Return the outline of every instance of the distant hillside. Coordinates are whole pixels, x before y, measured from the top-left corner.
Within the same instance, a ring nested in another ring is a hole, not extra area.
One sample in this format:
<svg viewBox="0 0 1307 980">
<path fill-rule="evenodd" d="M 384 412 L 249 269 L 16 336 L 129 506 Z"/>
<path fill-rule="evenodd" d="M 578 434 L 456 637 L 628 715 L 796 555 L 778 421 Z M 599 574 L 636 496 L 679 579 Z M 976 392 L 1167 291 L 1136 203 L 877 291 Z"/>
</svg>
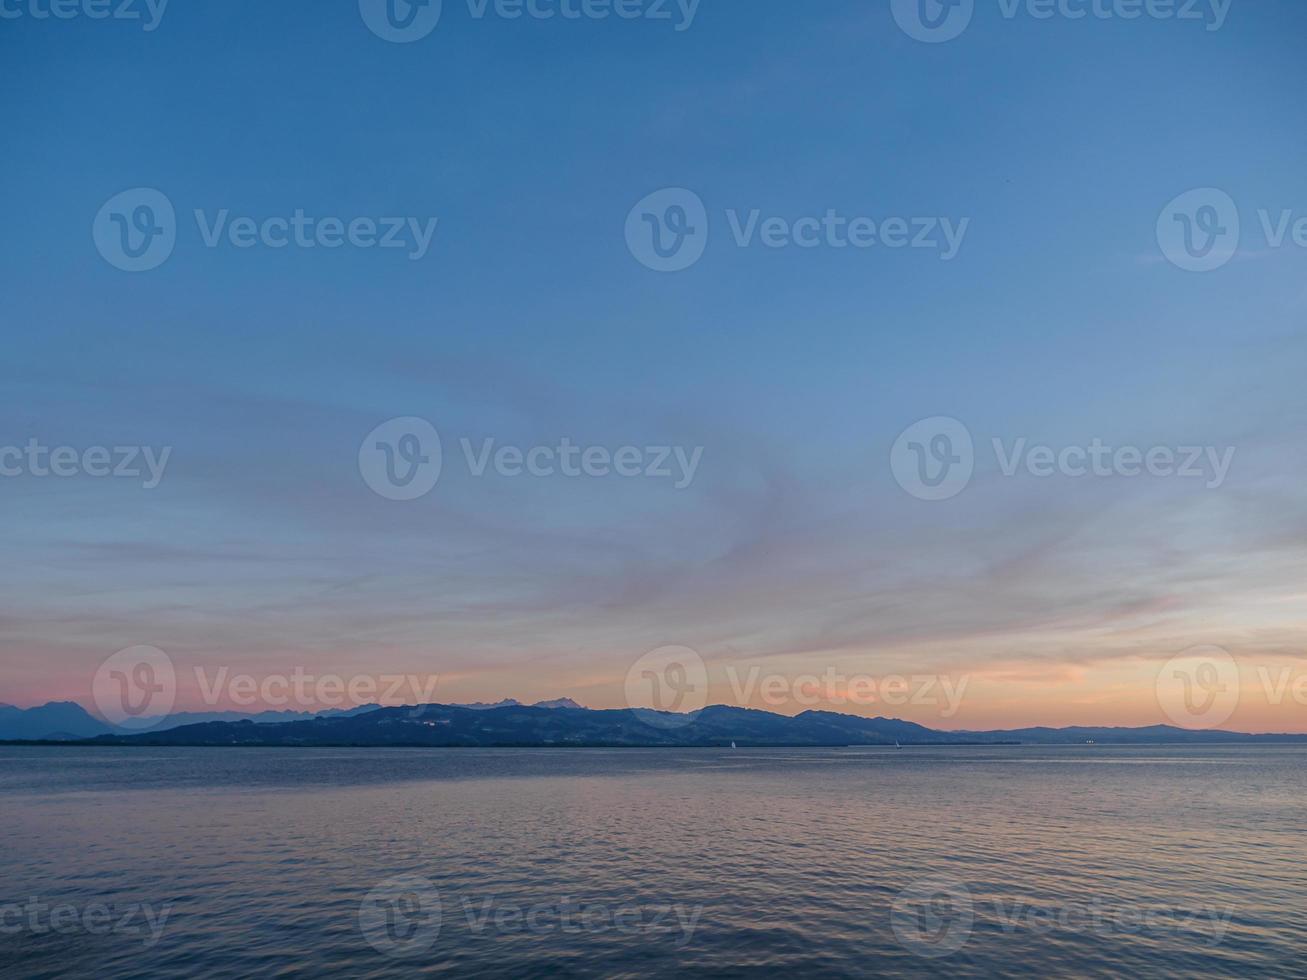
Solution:
<svg viewBox="0 0 1307 980">
<path fill-rule="evenodd" d="M 1134 728 L 1032 728 L 1001 731 L 944 731 L 897 719 L 865 717 L 813 710 L 791 717 L 764 711 L 716 705 L 694 715 L 638 710 L 591 710 L 565 698 L 529 706 L 510 700 L 494 705 L 433 705 L 385 708 L 374 706 L 309 715 L 292 712 L 210 717 L 172 728 L 168 723 L 187 718 L 180 714 L 148 732 L 117 734 L 75 704 L 56 703 L 24 711 L 0 706 L 0 740 L 90 740 L 99 744 L 213 746 L 413 746 L 444 747 L 565 746 L 667 747 L 676 746 L 795 746 L 997 744 L 1139 744 L 1241 742 L 1307 742 L 1307 736 L 1245 734 L 1216 731 L 1190 731 L 1169 726 Z"/>
<path fill-rule="evenodd" d="M 461 707 L 480 710 L 507 707 L 525 707 L 524 703 L 512 698 L 507 698 L 495 703 L 475 702 L 471 703 L 449 705 L 453 707 Z M 584 709 L 581 705 L 570 698 L 564 697 L 558 699 L 535 702 L 531 707 L 555 709 L 559 708 L 572 709 Z"/>
<path fill-rule="evenodd" d="M 97 719 L 75 702 L 52 702 L 24 710 L 7 704 L 0 704 L 0 741 L 30 740 L 61 741 L 88 739 L 103 734 L 120 734 L 126 732 Z M 181 713 L 140 719 L 137 730 L 144 728 L 156 732 L 199 723 L 249 721 L 261 724 L 308 720 L 318 717 L 353 715 L 376 709 L 377 704 L 348 709 L 328 709 L 319 713 L 292 711 L 265 711 L 254 715 L 232 711 L 218 712 Z"/>
<path fill-rule="evenodd" d="M 213 722 L 235 722 L 248 721 L 258 724 L 270 724 L 309 720 L 319 717 L 350 716 L 377 709 L 380 705 L 365 705 L 349 709 L 330 708 L 318 712 L 287 710 L 269 710 L 252 714 L 234 711 L 206 712 L 183 712 L 152 718 L 142 718 L 137 729 L 156 731 L 166 730 L 183 726 Z"/>
<path fill-rule="evenodd" d="M 271 710 L 254 713 L 233 711 L 183 712 L 139 719 L 131 731 L 110 725 L 93 716 L 78 704 L 71 702 L 52 702 L 25 710 L 0 702 L 0 741 L 61 741 L 82 740 L 106 734 L 160 733 L 177 728 L 218 722 L 233 723 L 249 722 L 260 725 L 279 724 L 337 717 L 351 717 L 379 709 L 380 705 L 372 704 L 345 709 L 332 708 L 319 711 Z M 569 697 L 535 703 L 536 708 L 585 710 Z M 458 706 L 480 710 L 503 707 L 525 707 L 513 698 L 494 704 L 475 704 Z"/>
<path fill-rule="evenodd" d="M 664 713 L 623 710 L 556 709 L 531 706 L 473 707 L 432 705 L 418 708 L 384 708 L 351 718 L 321 718 L 310 721 L 271 725 L 213 723 L 108 739 L 129 744 L 172 745 L 328 745 L 389 746 L 705 746 L 730 744 L 788 745 L 894 744 L 894 733 L 877 731 L 873 721 L 836 715 L 825 718 L 810 713 L 797 719 L 756 710 L 719 706 L 708 708 L 693 717 Z M 936 741 L 953 739 L 913 725 L 926 738 Z M 853 724 L 842 726 L 832 719 L 842 719 Z M 894 730 L 905 723 L 891 722 Z"/>
<path fill-rule="evenodd" d="M 1268 741 L 1307 741 L 1307 736 L 1283 735 L 1252 735 L 1216 730 L 1196 731 L 1165 725 L 1133 728 L 1125 727 L 1078 727 L 1056 728 L 1040 727 L 1008 730 L 1001 733 L 958 733 L 982 735 L 1001 734 L 1005 737 L 1025 743 L 1052 744 L 1081 744 L 1089 741 L 1106 744 L 1138 744 L 1188 742 Z"/>
<path fill-rule="evenodd" d="M 796 746 L 998 744 L 1071 744 L 1092 741 L 1105 744 L 1153 744 L 1187 742 L 1307 742 L 1307 736 L 1256 736 L 1225 732 L 1193 732 L 1173 727 L 1032 729 L 977 732 L 943 731 L 896 719 L 859 717 L 826 711 L 808 711 L 794 717 L 738 707 L 712 706 L 695 715 L 629 710 L 561 709 L 513 704 L 498 706 L 429 705 L 418 707 L 379 708 L 352 715 L 321 715 L 305 720 L 267 724 L 213 721 L 169 730 L 95 738 L 102 744 L 216 746 L 504 747 L 511 746 L 669 747 L 674 746 Z"/>
<path fill-rule="evenodd" d="M 114 731 L 110 726 L 95 718 L 79 705 L 72 702 L 52 702 L 29 709 L 20 709 L 10 705 L 0 705 L 0 740 L 57 740 L 90 738 Z"/>
</svg>

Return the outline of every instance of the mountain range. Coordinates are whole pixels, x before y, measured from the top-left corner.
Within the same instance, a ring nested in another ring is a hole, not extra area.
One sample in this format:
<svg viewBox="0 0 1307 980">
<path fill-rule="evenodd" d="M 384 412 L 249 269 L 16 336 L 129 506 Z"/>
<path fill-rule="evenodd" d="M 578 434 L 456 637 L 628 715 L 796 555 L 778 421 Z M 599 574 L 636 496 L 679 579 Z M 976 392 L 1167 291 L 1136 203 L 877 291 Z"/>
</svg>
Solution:
<svg viewBox="0 0 1307 980">
<path fill-rule="evenodd" d="M 104 735 L 129 733 L 98 719 L 76 702 L 51 702 L 24 710 L 7 704 L 0 704 L 0 741 L 42 740 L 47 741 L 65 741 L 86 739 Z M 331 708 L 319 711 L 270 710 L 251 714 L 232 711 L 206 712 L 185 712 L 142 718 L 134 730 L 160 732 L 184 726 L 217 722 L 251 722 L 257 724 L 270 724 L 312 720 L 316 718 L 346 717 L 377 709 L 380 705 L 364 705 L 348 709 Z M 579 704 L 569 698 L 538 702 L 534 706 L 544 708 L 581 708 Z M 485 709 L 523 705 L 515 699 L 506 699 L 494 704 L 475 703 L 463 707 Z"/>
<path fill-rule="evenodd" d="M 160 727 L 142 733 L 114 733 L 74 703 L 55 703 L 25 712 L 0 705 L 0 740 L 75 741 L 79 744 L 172 746 L 557 747 L 796 746 L 999 744 L 1137 744 L 1247 742 L 1307 742 L 1307 735 L 1254 735 L 1223 731 L 1195 731 L 1164 725 L 1135 728 L 1072 727 L 979 731 L 944 731 L 897 719 L 862 717 L 812 709 L 792 717 L 759 710 L 718 705 L 690 715 L 639 709 L 587 709 L 566 698 L 529 705 L 511 699 L 493 704 L 392 707 L 365 706 L 347 711 L 333 710 L 305 716 L 293 712 L 193 720 L 195 716 L 173 715 Z M 37 712 L 40 720 L 13 718 L 14 711 L 21 716 Z"/>
</svg>

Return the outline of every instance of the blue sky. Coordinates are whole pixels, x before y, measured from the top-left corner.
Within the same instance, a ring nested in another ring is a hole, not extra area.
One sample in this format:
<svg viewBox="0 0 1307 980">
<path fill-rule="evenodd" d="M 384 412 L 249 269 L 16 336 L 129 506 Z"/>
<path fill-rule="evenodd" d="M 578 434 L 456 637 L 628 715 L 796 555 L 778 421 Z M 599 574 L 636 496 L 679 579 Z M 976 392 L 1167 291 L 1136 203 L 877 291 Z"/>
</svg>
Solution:
<svg viewBox="0 0 1307 980">
<path fill-rule="evenodd" d="M 356 3 L 170 4 L 153 32 L 123 20 L 0 20 L 9 97 L 3 102 L 5 329 L 0 444 L 173 446 L 166 477 L 151 491 L 122 479 L 7 477 L 0 652 L 7 662 L 0 700 L 84 699 L 89 674 L 115 649 L 153 643 L 183 663 L 439 672 L 451 699 L 570 696 L 613 705 L 630 661 L 664 642 L 691 645 L 712 664 L 760 661 L 786 671 L 835 662 L 871 670 L 965 670 L 1024 680 L 987 687 L 969 707 L 976 720 L 1153 720 L 1119 666 L 1161 660 L 1194 643 L 1219 643 L 1250 657 L 1300 657 L 1303 617 L 1283 613 L 1302 597 L 1305 249 L 1259 243 L 1258 209 L 1307 217 L 1307 139 L 1300 124 L 1306 11 L 1299 2 L 1234 2 L 1219 31 L 1180 20 L 1011 17 L 982 0 L 967 31 L 945 44 L 920 43 L 898 28 L 886 2 L 703 2 L 686 31 L 667 22 L 474 18 L 465 3 L 446 0 L 438 28 L 416 43 L 389 44 L 366 28 Z M 1237 446 L 1229 478 L 1215 491 L 1180 479 L 1003 478 L 988 447 L 991 437 L 1036 443 Z M 509 443 L 704 447 L 695 482 L 680 491 L 659 480 L 474 477 L 456 459 L 461 438 Z M 419 262 L 396 250 L 204 247 L 193 213 L 439 218 L 431 249 Z M 736 248 L 726 210 L 789 218 L 824 215 L 968 218 L 966 238 L 951 261 L 927 249 Z M 447 464 L 433 493 L 404 504 L 371 493 L 356 463 L 361 439 L 384 420 L 426 417 L 440 430 Z M 935 415 L 962 419 L 980 445 L 972 484 L 952 501 L 926 502 L 903 493 L 888 464 L 898 434 Z M 1162 256 L 1154 228 L 1169 200 L 1211 186 L 1235 200 L 1245 233 L 1235 259 L 1212 273 L 1182 272 Z M 179 215 L 176 249 L 159 269 L 123 273 L 97 253 L 90 226 L 107 199 L 138 186 L 162 190 Z M 706 204 L 711 236 L 701 261 L 663 275 L 633 259 L 622 230 L 633 204 L 668 186 L 692 189 Z M 1081 705 L 1073 692 L 1102 682 L 1101 699 Z"/>
</svg>

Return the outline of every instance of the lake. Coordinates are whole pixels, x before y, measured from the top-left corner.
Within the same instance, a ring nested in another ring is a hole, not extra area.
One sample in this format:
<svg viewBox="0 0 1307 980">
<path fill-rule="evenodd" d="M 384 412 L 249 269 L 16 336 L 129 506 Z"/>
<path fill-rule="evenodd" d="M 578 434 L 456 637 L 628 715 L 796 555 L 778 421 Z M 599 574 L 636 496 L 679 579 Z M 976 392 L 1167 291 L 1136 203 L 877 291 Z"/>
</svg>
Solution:
<svg viewBox="0 0 1307 980">
<path fill-rule="evenodd" d="M 1116 747 L 1111 746 L 864 749 L 616 750 L 377 750 L 0 748 L 0 974 L 6 977 L 319 976 L 328 971 L 363 977 L 430 975 L 541 977 L 742 976 L 789 972 L 796 976 L 1307 976 L 1307 888 L 1302 827 L 1307 808 L 1307 746 Z"/>
</svg>

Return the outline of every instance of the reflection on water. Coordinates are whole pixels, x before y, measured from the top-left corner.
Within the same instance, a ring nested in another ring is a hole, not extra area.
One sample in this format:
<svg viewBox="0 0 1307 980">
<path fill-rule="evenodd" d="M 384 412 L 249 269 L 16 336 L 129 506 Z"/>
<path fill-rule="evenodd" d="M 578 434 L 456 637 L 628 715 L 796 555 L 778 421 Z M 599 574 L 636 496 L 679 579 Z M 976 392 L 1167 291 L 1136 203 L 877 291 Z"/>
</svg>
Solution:
<svg viewBox="0 0 1307 980">
<path fill-rule="evenodd" d="M 0 972 L 7 977 L 151 977 L 197 972 L 211 977 L 434 974 L 540 976 L 738 975 L 787 969 L 802 975 L 1302 975 L 1307 903 L 1300 825 L 1307 800 L 1307 749 L 1296 747 L 1116 747 L 1096 746 L 821 750 L 249 750 L 0 748 L 0 785 L 5 845 L 0 851 Z"/>
</svg>

